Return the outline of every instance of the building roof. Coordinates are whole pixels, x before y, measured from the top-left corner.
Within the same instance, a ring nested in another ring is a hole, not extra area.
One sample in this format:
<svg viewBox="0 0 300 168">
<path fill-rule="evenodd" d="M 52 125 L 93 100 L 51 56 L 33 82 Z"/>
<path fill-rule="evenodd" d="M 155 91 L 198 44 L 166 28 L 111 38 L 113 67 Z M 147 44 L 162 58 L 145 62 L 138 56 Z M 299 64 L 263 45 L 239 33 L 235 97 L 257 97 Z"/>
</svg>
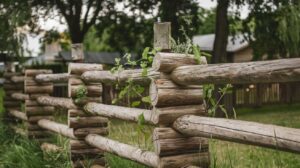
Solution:
<svg viewBox="0 0 300 168">
<path fill-rule="evenodd" d="M 117 58 L 121 58 L 121 54 L 117 52 L 84 52 L 85 59 L 84 60 L 85 63 L 96 63 L 103 64 L 114 65 L 115 63 L 115 59 Z M 41 64 L 46 63 L 48 63 L 48 61 L 46 60 L 44 55 L 41 55 L 41 56 L 33 58 L 34 59 L 29 60 L 24 64 L 27 65 L 31 65 L 37 63 Z M 67 62 L 72 62 L 71 52 L 69 51 L 61 51 L 63 52 L 59 52 L 59 55 L 57 59 L 60 58 L 64 61 Z M 136 54 L 132 54 L 131 60 L 136 60 L 138 59 Z M 124 63 L 125 61 L 123 58 L 121 62 Z"/>
<path fill-rule="evenodd" d="M 239 34 L 241 35 L 231 36 L 228 37 L 227 52 L 236 52 L 245 48 L 249 46 L 249 43 L 243 37 L 243 35 Z M 193 37 L 193 43 L 200 46 L 201 50 L 208 51 L 212 51 L 215 37 L 215 34 L 208 34 L 204 35 L 198 35 Z"/>
</svg>

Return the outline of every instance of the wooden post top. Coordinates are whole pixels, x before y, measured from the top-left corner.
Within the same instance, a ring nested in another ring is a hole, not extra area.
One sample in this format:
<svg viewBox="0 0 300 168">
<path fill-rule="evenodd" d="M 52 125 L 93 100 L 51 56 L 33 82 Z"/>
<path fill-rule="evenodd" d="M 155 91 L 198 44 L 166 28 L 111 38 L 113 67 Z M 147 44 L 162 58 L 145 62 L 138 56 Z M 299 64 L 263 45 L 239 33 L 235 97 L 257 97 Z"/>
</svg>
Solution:
<svg viewBox="0 0 300 168">
<path fill-rule="evenodd" d="M 171 22 L 162 22 L 160 23 L 154 23 L 154 48 L 159 49 L 161 49 L 163 51 L 169 51 L 171 48 Z"/>
<path fill-rule="evenodd" d="M 82 62 L 84 60 L 83 45 L 82 43 L 74 43 L 76 44 L 72 44 L 71 47 L 71 56 L 73 61 L 76 62 Z"/>
</svg>

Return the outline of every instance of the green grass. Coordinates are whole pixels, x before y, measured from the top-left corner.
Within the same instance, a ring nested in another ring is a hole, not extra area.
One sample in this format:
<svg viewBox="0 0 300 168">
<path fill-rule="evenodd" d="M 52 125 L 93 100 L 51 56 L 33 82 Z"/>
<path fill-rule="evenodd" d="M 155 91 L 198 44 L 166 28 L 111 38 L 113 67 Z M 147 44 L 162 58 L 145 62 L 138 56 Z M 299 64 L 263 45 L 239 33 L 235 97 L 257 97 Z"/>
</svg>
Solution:
<svg viewBox="0 0 300 168">
<path fill-rule="evenodd" d="M 58 153 L 43 153 L 37 143 L 26 138 L 12 133 L 12 130 L 8 129 L 4 123 L 0 121 L 0 168 L 71 168 L 70 158 L 68 153 L 69 149 L 68 140 L 60 136 L 53 136 L 52 141 L 60 146 L 64 147 L 64 152 Z M 215 140 L 210 140 L 211 164 L 211 168 L 242 168 L 246 167 L 253 168 L 300 168 L 300 155 L 258 147 L 227 142 Z M 274 124 L 289 127 L 300 128 L 300 104 L 294 105 L 285 105 L 267 106 L 260 108 L 242 108 L 236 109 L 238 120 L 256 121 L 262 123 Z M 133 123 L 128 123 L 117 120 L 112 120 L 110 124 L 110 133 L 109 137 L 118 141 L 134 145 L 146 150 L 153 150 L 152 140 L 151 142 L 152 127 L 144 127 L 146 134 L 140 132 L 137 125 Z M 106 158 L 110 167 L 113 168 L 145 168 L 147 167 L 139 164 L 110 154 L 106 154 Z M 0 88 L 0 112 L 3 112 L 2 101 L 3 90 Z M 66 122 L 66 118 L 57 117 L 61 122 Z"/>
</svg>

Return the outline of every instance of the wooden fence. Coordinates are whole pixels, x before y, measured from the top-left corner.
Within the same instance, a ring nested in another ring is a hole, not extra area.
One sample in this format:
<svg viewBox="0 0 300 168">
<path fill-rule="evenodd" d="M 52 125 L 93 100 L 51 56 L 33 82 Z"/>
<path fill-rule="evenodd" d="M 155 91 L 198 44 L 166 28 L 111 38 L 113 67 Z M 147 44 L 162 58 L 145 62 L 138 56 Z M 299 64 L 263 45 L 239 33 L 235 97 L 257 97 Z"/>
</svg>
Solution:
<svg viewBox="0 0 300 168">
<path fill-rule="evenodd" d="M 234 63 L 207 65 L 205 59 L 201 58 L 202 65 L 198 63 L 192 55 L 164 52 L 160 52 L 155 55 L 152 68 L 148 70 L 147 76 L 144 76 L 141 69 L 136 70 L 124 70 L 116 74 L 102 70 L 102 65 L 94 64 L 70 63 L 68 74 L 54 74 L 49 70 L 33 70 L 27 69 L 24 74 L 5 73 L 6 81 L 4 87 L 7 95 L 4 104 L 10 115 L 11 121 L 21 120 L 27 123 L 28 137 L 45 142 L 51 133 L 57 133 L 70 139 L 70 152 L 74 167 L 85 167 L 88 159 L 92 159 L 94 165 L 101 167 L 105 166 L 104 152 L 112 153 L 121 157 L 132 160 L 150 167 L 167 168 L 176 168 L 193 166 L 200 167 L 209 167 L 210 162 L 209 155 L 209 138 L 259 146 L 297 153 L 300 153 L 300 129 L 296 129 L 236 120 L 207 117 L 207 112 L 203 96 L 202 84 L 212 83 L 217 84 L 225 84 L 229 83 L 236 84 L 255 83 L 288 82 L 300 81 L 300 59 L 288 59 L 243 63 Z M 108 130 L 108 122 L 110 118 L 115 118 L 130 122 L 137 122 L 142 114 L 146 123 L 155 127 L 152 135 L 154 147 L 154 151 L 146 151 L 134 146 L 107 138 Z M 151 109 L 133 108 L 103 104 L 103 86 L 110 86 L 116 83 L 123 85 L 129 78 L 135 83 L 145 86 L 149 86 L 149 95 L 151 99 Z M 68 82 L 68 98 L 62 98 L 50 96 L 53 91 L 53 85 L 57 82 Z M 65 125 L 54 121 L 53 114 L 55 107 L 68 109 L 68 124 Z M 83 87 L 87 89 L 87 96 L 79 99 L 77 94 Z M 25 103 L 25 111 L 21 111 L 21 101 Z M 17 87 L 11 87 L 14 83 Z"/>
<path fill-rule="evenodd" d="M 27 123 L 27 134 L 30 138 L 34 138 L 44 142 L 51 132 L 58 133 L 71 139 L 71 156 L 75 167 L 84 166 L 87 158 L 94 159 L 96 165 L 105 165 L 103 152 L 108 152 L 153 167 L 173 167 L 192 166 L 209 167 L 208 137 L 235 142 L 260 146 L 298 153 L 300 153 L 300 130 L 296 129 L 236 120 L 211 118 L 207 117 L 200 84 L 211 83 L 211 78 L 215 78 L 218 84 L 233 83 L 242 83 L 244 79 L 248 81 L 257 78 L 261 82 L 278 81 L 278 75 L 281 81 L 294 81 L 300 79 L 300 59 L 279 60 L 286 63 L 279 68 L 272 65 L 280 61 L 269 61 L 249 63 L 245 66 L 244 63 L 236 64 L 208 65 L 190 65 L 194 58 L 182 54 L 158 53 L 155 58 L 153 69 L 149 69 L 148 76 L 143 76 L 141 70 L 125 70 L 117 75 L 110 72 L 102 70 L 102 65 L 92 64 L 70 63 L 68 75 L 62 74 L 54 74 L 49 70 L 26 70 L 24 76 L 20 74 L 5 74 L 6 80 L 4 87 L 7 95 L 4 105 L 11 116 Z M 149 94 L 151 98 L 153 109 L 141 109 L 101 104 L 102 84 L 108 85 L 117 82 L 124 83 L 127 79 L 131 79 L 135 82 L 144 85 L 150 85 Z M 105 137 L 108 133 L 108 118 L 117 118 L 127 121 L 136 122 L 142 113 L 146 123 L 155 126 L 153 134 L 154 151 L 145 151 L 136 147 L 112 140 Z M 69 98 L 61 98 L 48 96 L 53 92 L 53 83 L 58 82 L 68 81 Z M 63 124 L 53 121 L 54 106 L 68 109 L 68 125 Z M 251 66 L 252 74 L 260 74 L 260 76 L 249 76 L 246 79 L 243 73 L 233 73 L 237 68 Z M 76 90 L 83 85 L 88 89 L 87 97 L 80 101 L 76 100 Z M 261 68 L 253 68 L 258 67 L 263 63 L 267 71 L 264 75 Z M 21 111 L 20 101 L 25 102 L 25 112 Z M 215 72 L 219 67 L 231 67 L 227 69 L 223 68 L 222 73 Z M 23 89 L 22 80 L 24 80 L 24 94 Z M 173 59 L 168 59 L 170 55 Z M 190 74 L 188 78 L 185 74 Z M 19 87 L 9 87 L 13 85 Z"/>
</svg>

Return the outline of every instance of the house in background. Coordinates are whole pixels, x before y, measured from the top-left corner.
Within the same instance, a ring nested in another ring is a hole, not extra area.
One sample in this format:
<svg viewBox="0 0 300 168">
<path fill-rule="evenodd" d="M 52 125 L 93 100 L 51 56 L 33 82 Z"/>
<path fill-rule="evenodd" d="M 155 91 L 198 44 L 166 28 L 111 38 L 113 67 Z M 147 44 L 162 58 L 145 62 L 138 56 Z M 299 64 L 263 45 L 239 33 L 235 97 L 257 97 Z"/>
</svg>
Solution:
<svg viewBox="0 0 300 168">
<path fill-rule="evenodd" d="M 244 40 L 243 35 L 237 35 L 235 36 L 229 36 L 228 38 L 227 51 L 227 62 L 247 62 L 252 60 L 253 56 L 253 50 L 250 45 L 248 41 Z M 210 53 L 212 53 L 215 36 L 215 34 L 207 34 L 205 35 L 198 35 L 193 37 L 193 43 L 196 45 L 200 46 L 201 50 Z"/>
</svg>

